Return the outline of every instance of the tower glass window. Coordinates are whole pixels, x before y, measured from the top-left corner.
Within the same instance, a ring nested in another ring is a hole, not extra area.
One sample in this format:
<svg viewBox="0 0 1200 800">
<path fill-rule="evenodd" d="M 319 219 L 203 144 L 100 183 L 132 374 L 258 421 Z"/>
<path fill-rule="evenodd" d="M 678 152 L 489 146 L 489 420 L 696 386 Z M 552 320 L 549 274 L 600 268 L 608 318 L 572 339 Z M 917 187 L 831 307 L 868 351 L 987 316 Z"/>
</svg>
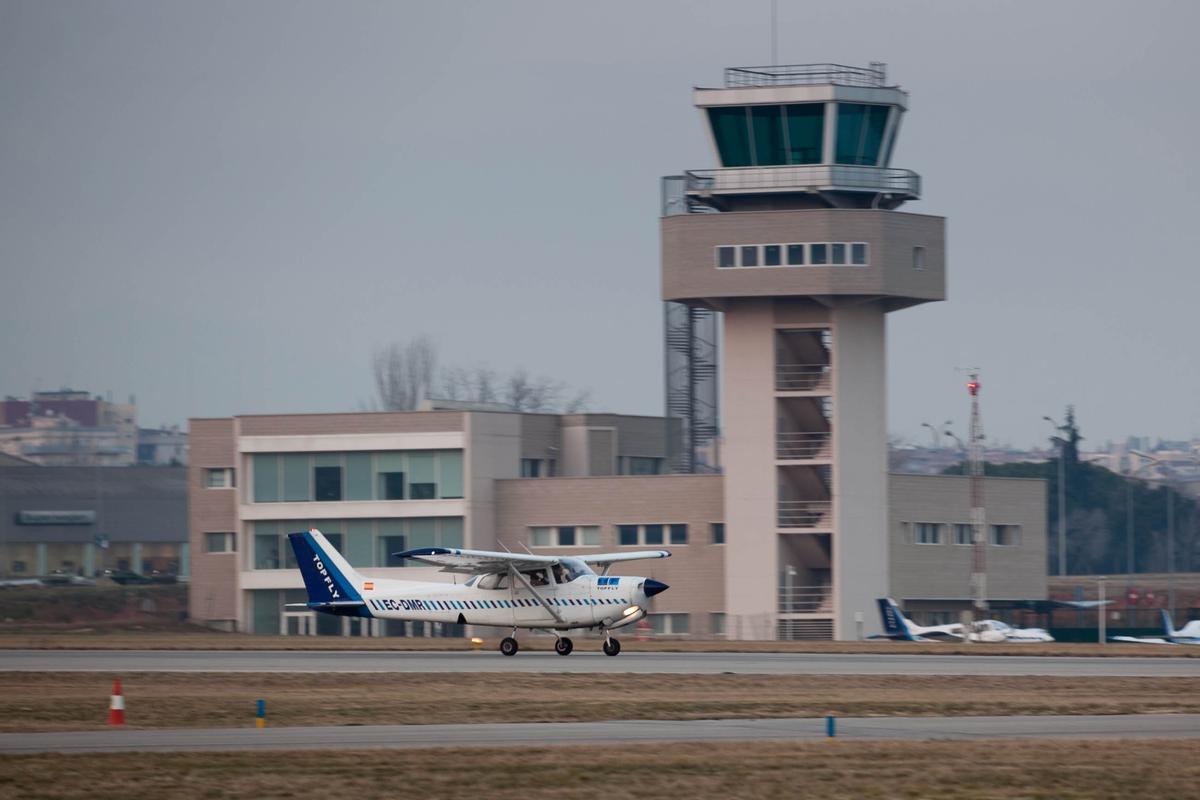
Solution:
<svg viewBox="0 0 1200 800">
<path fill-rule="evenodd" d="M 880 147 L 889 111 L 888 106 L 848 103 L 838 103 L 838 127 L 835 157 L 836 163 L 873 166 L 878 162 Z"/>
<path fill-rule="evenodd" d="M 756 165 L 781 165 L 787 163 L 782 120 L 782 106 L 751 106 L 749 110 L 753 134 L 753 157 Z"/>
<path fill-rule="evenodd" d="M 788 164 L 816 164 L 822 161 L 825 104 L 810 103 L 785 106 L 788 147 Z"/>
<path fill-rule="evenodd" d="M 709 108 L 708 113 L 714 137 L 716 141 L 721 161 L 725 167 L 735 167 L 752 166 L 752 161 L 749 134 L 746 118 L 746 108 L 742 106 Z"/>
</svg>

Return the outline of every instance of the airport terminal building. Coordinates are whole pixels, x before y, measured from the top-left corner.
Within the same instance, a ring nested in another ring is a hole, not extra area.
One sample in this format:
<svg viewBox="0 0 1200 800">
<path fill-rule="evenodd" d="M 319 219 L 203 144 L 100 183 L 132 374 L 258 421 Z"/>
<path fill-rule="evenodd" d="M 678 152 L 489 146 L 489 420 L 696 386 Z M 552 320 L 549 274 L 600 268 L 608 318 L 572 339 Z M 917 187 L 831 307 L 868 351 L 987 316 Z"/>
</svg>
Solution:
<svg viewBox="0 0 1200 800">
<path fill-rule="evenodd" d="M 728 553 L 741 546 L 745 533 L 727 524 L 723 474 L 664 474 L 673 419 L 596 414 L 558 415 L 455 410 L 239 417 L 190 421 L 189 514 L 191 553 L 190 613 L 195 621 L 223 629 L 272 634 L 462 635 L 456 627 L 342 618 L 285 609 L 283 604 L 307 599 L 285 534 L 315 526 L 322 530 L 356 568 L 371 576 L 451 581 L 431 568 L 399 564 L 391 555 L 407 548 L 430 546 L 577 554 L 662 547 L 673 551 L 672 559 L 627 564 L 615 573 L 649 575 L 672 587 L 655 598 L 650 619 L 656 634 L 745 639 L 833 638 L 836 598 L 831 585 L 830 556 L 815 539 L 803 562 L 762 561 L 754 581 L 728 581 Z M 969 605 L 969 494 L 965 477 L 892 475 L 887 531 L 888 591 L 905 601 L 920 621 L 948 620 Z M 992 535 L 989 556 L 995 598 L 1045 597 L 1045 488 L 1041 480 L 988 478 L 987 487 Z M 853 637 L 879 629 L 874 604 L 848 609 Z M 732 613 L 737 593 L 759 594 L 763 583 L 773 588 L 768 606 Z"/>
</svg>

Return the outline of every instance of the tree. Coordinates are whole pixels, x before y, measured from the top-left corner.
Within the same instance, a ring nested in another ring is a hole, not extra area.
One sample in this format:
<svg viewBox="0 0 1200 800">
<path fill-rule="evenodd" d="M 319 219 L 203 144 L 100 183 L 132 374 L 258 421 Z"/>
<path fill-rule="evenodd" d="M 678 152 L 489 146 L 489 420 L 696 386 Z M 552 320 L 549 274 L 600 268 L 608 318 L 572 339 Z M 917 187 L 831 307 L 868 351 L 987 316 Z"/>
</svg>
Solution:
<svg viewBox="0 0 1200 800">
<path fill-rule="evenodd" d="M 430 337 L 422 336 L 406 344 L 394 343 L 376 350 L 373 359 L 373 373 L 380 404 L 386 410 L 411 410 L 417 408 L 422 400 L 438 395 L 444 399 L 470 403 L 495 404 L 516 412 L 554 412 L 575 413 L 586 409 L 591 397 L 586 390 L 573 393 L 565 383 L 542 376 L 533 376 L 521 367 L 506 375 L 500 375 L 491 368 L 481 365 L 471 369 L 456 365 L 437 370 L 437 349 Z"/>
<path fill-rule="evenodd" d="M 376 350 L 373 356 L 373 372 L 380 403 L 384 410 L 414 410 L 427 395 L 433 384 L 437 358 L 435 345 L 429 337 L 423 336 L 404 344 L 392 343 Z"/>
</svg>

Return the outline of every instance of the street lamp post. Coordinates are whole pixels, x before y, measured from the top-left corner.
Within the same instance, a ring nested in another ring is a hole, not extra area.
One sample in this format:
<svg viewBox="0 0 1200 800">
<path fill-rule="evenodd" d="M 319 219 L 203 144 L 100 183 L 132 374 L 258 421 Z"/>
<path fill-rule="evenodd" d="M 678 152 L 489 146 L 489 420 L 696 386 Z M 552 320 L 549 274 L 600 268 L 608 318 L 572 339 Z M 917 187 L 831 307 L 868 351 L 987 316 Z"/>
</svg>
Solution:
<svg viewBox="0 0 1200 800">
<path fill-rule="evenodd" d="M 1058 486 L 1058 515 L 1059 519 L 1058 534 L 1058 576 L 1066 576 L 1066 500 L 1065 464 L 1066 444 L 1066 438 L 1057 435 L 1052 437 L 1059 445 Z M 1043 416 L 1044 420 L 1050 422 L 1058 432 L 1064 431 L 1064 426 L 1059 425 L 1055 420 L 1048 416 Z"/>
</svg>

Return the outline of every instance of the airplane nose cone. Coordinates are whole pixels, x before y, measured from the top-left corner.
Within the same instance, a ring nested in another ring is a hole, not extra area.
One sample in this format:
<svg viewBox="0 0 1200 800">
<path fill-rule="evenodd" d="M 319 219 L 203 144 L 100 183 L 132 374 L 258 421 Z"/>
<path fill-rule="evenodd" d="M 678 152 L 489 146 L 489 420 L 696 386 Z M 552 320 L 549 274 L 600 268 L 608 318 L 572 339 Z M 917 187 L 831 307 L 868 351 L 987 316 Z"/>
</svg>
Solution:
<svg viewBox="0 0 1200 800">
<path fill-rule="evenodd" d="M 666 584 L 653 579 L 646 579 L 644 586 L 644 592 L 647 598 L 652 597 L 664 591 L 670 587 Z"/>
</svg>

